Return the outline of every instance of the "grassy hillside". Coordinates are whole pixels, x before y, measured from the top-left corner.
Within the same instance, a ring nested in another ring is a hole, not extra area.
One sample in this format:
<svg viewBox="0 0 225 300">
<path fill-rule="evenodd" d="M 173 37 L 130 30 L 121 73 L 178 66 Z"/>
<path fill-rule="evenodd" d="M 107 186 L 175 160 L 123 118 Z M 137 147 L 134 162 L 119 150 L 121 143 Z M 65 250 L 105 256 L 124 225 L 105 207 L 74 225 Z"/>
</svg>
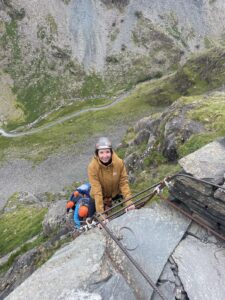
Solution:
<svg viewBox="0 0 225 300">
<path fill-rule="evenodd" d="M 142 168 L 137 166 L 133 176 L 137 178 L 133 187 L 135 191 L 157 182 L 169 175 L 173 174 L 180 169 L 176 161 L 170 163 L 163 155 L 161 147 L 163 143 L 162 139 L 164 135 L 166 120 L 171 120 L 180 114 L 180 108 L 188 106 L 186 117 L 187 119 L 199 122 L 203 125 L 205 129 L 202 133 L 194 134 L 184 142 L 182 138 L 178 139 L 177 149 L 178 153 L 178 159 L 196 150 L 217 138 L 225 136 L 225 102 L 224 83 L 225 77 L 224 66 L 225 53 L 223 48 L 216 48 L 216 49 L 208 51 L 191 59 L 181 68 L 177 72 L 166 78 L 159 79 L 154 86 L 146 85 L 142 100 L 152 105 L 163 104 L 170 104 L 176 101 L 173 106 L 173 110 L 169 110 L 166 116 L 160 121 L 159 132 L 154 145 L 154 149 L 150 151 L 150 154 L 142 158 L 142 154 L 146 151 L 148 146 L 146 141 L 138 145 L 126 148 L 120 148 L 119 152 L 123 156 L 133 153 L 143 161 Z M 124 145 L 135 139 L 136 135 L 134 129 L 131 128 L 124 138 Z M 160 118 L 160 114 L 152 115 L 152 120 Z"/>
<path fill-rule="evenodd" d="M 151 105 L 170 104 L 181 96 L 195 95 L 199 95 L 205 93 L 214 89 L 217 89 L 223 86 L 225 81 L 225 73 L 224 69 L 225 57 L 225 48 L 215 48 L 205 52 L 194 56 L 190 59 L 176 72 L 166 80 L 158 80 L 159 84 L 153 90 L 150 85 L 150 89 L 145 91 L 145 101 L 149 102 Z"/>
<path fill-rule="evenodd" d="M 131 125 L 143 116 L 147 116 L 153 112 L 162 110 L 162 108 L 185 95 L 197 95 L 211 91 L 213 89 L 220 88 L 225 83 L 225 73 L 223 67 L 225 56 L 225 52 L 223 48 L 216 48 L 191 59 L 181 68 L 177 72 L 162 78 L 149 81 L 138 85 L 134 91 L 122 101 L 109 108 L 99 111 L 86 113 L 60 124 L 32 135 L 10 139 L 2 137 L 0 137 L 0 158 L 4 160 L 4 153 L 10 153 L 9 149 L 12 149 L 17 156 L 34 160 L 35 161 L 40 161 L 46 158 L 52 153 L 67 149 L 69 152 L 70 146 L 74 145 L 86 140 L 93 135 L 102 132 L 109 132 L 115 129 L 115 123 L 117 128 Z M 108 98 L 100 98 L 87 102 L 81 101 L 69 107 L 65 107 L 49 115 L 46 120 L 41 122 L 45 124 L 58 118 L 87 107 L 88 104 L 91 107 L 109 103 Z"/>
<path fill-rule="evenodd" d="M 27 40 L 26 34 L 22 33 L 25 18 L 29 19 L 28 12 L 23 8 L 19 9 L 12 1 L 7 1 L 1 6 L 6 17 L 0 21 L 0 59 L 3 71 L 9 75 L 13 83 L 12 90 L 17 103 L 24 112 L 24 118 L 13 120 L 8 119 L 8 128 L 12 128 L 32 122 L 42 115 L 63 104 L 68 104 L 73 98 L 94 96 L 111 95 L 122 89 L 129 89 L 136 84 L 154 78 L 158 78 L 167 72 L 177 69 L 183 53 L 172 37 L 140 12 L 135 12 L 135 25 L 132 29 L 131 40 L 128 45 L 122 44 L 120 51 L 112 51 L 114 44 L 120 33 L 123 20 L 119 23 L 114 22 L 109 30 L 108 35 L 109 40 L 107 46 L 108 54 L 105 58 L 104 65 L 104 71 L 98 73 L 93 66 L 88 72 L 74 57 L 71 44 L 64 46 L 64 42 L 58 44 L 59 25 L 53 15 L 42 16 L 32 28 L 34 41 Z M 121 1 L 111 1 L 108 5 L 112 8 L 123 8 Z"/>
</svg>

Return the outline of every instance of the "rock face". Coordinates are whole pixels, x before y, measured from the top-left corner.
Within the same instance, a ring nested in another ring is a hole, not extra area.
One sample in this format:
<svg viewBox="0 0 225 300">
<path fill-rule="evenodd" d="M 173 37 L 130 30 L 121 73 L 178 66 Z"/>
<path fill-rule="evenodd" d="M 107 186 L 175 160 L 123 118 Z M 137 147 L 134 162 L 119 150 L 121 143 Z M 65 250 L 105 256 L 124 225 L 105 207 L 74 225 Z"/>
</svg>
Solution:
<svg viewBox="0 0 225 300">
<path fill-rule="evenodd" d="M 214 299 L 223 300 L 225 296 L 224 282 L 225 278 L 224 263 L 224 244 L 194 223 L 190 227 L 190 221 L 162 202 L 151 205 L 151 207 L 129 212 L 121 217 L 110 222 L 107 226 L 119 240 L 133 258 L 158 287 L 167 300 L 209 300 Z M 49 261 L 48 261 L 5 298 L 9 300 L 32 299 L 36 300 L 55 299 L 59 300 L 70 299 L 86 299 L 101 300 L 111 299 L 120 300 L 129 299 L 133 300 L 140 299 L 150 299 L 157 300 L 161 299 L 157 293 L 153 293 L 152 289 L 137 270 L 124 255 L 118 247 L 106 233 L 96 228 L 80 235 L 72 242 L 66 245 L 56 252 Z M 29 255 L 26 260 L 21 257 L 20 262 L 24 261 L 18 267 L 26 272 L 26 267 L 29 262 Z M 36 250 L 30 255 L 39 255 Z M 12 272 L 11 280 L 15 277 Z M 32 260 L 29 265 L 34 265 Z"/>
<path fill-rule="evenodd" d="M 100 297 L 98 299 L 108 299 L 110 293 L 110 299 L 148 299 L 152 293 L 151 287 L 147 284 L 143 278 L 125 257 L 108 236 L 104 236 L 102 232 L 97 228 L 81 235 L 71 243 L 61 249 L 46 263 L 10 294 L 6 299 L 67 299 L 66 296 L 79 296 L 79 293 L 87 293 L 89 297 Z M 153 208 L 143 209 L 131 212 L 118 219 L 111 222 L 109 228 L 113 231 L 116 236 L 119 234 L 121 242 L 125 245 L 132 256 L 152 279 L 156 283 L 161 272 L 169 257 L 186 230 L 190 222 L 163 205 L 157 205 Z"/>
<path fill-rule="evenodd" d="M 196 45 L 203 46 L 204 38 L 210 36 L 220 36 L 224 29 L 224 22 L 225 6 L 223 0 L 218 0 L 214 2 L 202 1 L 197 2 L 193 0 L 188 2 L 182 1 L 157 1 L 139 0 L 121 1 L 83 0 L 78 2 L 73 0 L 69 1 L 56 1 L 52 0 L 44 1 L 36 1 L 34 5 L 26 0 L 10 1 L 11 8 L 18 12 L 23 10 L 23 14 L 20 19 L 20 30 L 33 45 L 39 48 L 41 44 L 46 46 L 45 39 L 52 37 L 55 47 L 51 51 L 52 54 L 57 54 L 58 49 L 67 49 L 67 54 L 75 58 L 87 68 L 94 67 L 96 71 L 103 70 L 106 64 L 105 60 L 107 56 L 121 52 L 123 42 L 126 46 L 127 51 L 133 51 L 139 54 L 144 46 L 148 47 L 146 38 L 143 31 L 141 38 L 145 40 L 142 45 L 137 41 L 136 46 L 132 39 L 132 32 L 136 32 L 135 27 L 138 20 L 142 15 L 150 20 L 152 24 L 156 24 L 167 29 L 171 34 L 172 38 L 175 38 L 175 32 L 179 35 L 181 42 L 185 40 L 185 43 L 194 50 Z M 10 10 L 9 5 L 5 11 Z M 42 28 L 43 35 L 40 36 Z"/>
<path fill-rule="evenodd" d="M 159 115 L 146 117 L 137 122 L 133 129 L 135 137 L 126 144 L 129 155 L 126 156 L 125 161 L 128 172 L 132 173 L 136 169 L 140 169 L 144 167 L 145 163 L 152 154 L 152 153 L 157 152 L 169 161 L 177 161 L 178 155 L 178 147 L 189 139 L 192 135 L 204 132 L 205 130 L 204 125 L 199 122 L 192 120 L 188 117 L 188 113 L 193 109 L 199 105 L 199 103 L 183 103 L 181 98 L 180 100 L 174 102 L 169 108 Z M 137 153 L 137 146 L 144 148 L 141 153 Z"/>
<path fill-rule="evenodd" d="M 89 88 L 91 78 L 95 84 L 90 87 L 99 86 L 88 93 L 100 95 L 104 90 L 104 84 L 116 87 L 149 79 L 158 77 L 181 61 L 182 56 L 205 48 L 210 40 L 223 40 L 225 5 L 223 0 L 211 1 L 163 1 L 133 0 L 127 1 L 77 0 L 51 0 L 45 1 L 11 0 L 1 2 L 0 13 L 1 20 L 0 49 L 0 69 L 7 70 L 9 81 L 13 83 L 18 98 L 25 98 L 23 104 L 29 108 L 27 102 L 34 101 L 38 106 L 38 111 L 34 113 L 36 118 L 54 108 L 67 103 L 72 99 L 82 96 Z M 17 100 L 15 95 L 13 101 L 7 101 L 14 114 L 13 120 L 18 118 L 22 121 L 24 117 L 23 112 L 16 105 Z M 0 121 L 7 123 L 12 118 L 5 113 L 3 97 L 0 101 Z M 45 87 L 47 81 L 48 93 L 38 94 L 40 87 Z M 32 91 L 35 95 L 34 99 L 26 98 Z M 3 86 L 2 91 L 7 84 L 0 82 Z"/>
<path fill-rule="evenodd" d="M 0 278 L 0 299 L 3 299 L 27 278 L 33 273 L 36 268 L 36 260 L 40 254 L 40 250 L 36 248 L 34 248 L 26 253 L 26 254 L 21 256 L 17 259 L 16 260 L 11 268 L 7 271 L 5 275 Z"/>
<path fill-rule="evenodd" d="M 207 179 L 212 181 L 215 183 L 219 184 L 223 183 L 224 179 L 225 167 L 224 163 L 225 155 L 225 137 L 219 140 L 212 143 L 208 144 L 200 149 L 179 160 L 179 164 L 181 165 L 185 172 L 191 174 L 197 178 Z"/>
<path fill-rule="evenodd" d="M 206 183 L 202 183 L 191 178 L 184 177 L 181 176 L 176 178 L 171 193 L 173 196 L 181 201 L 190 208 L 192 212 L 196 212 L 211 224 L 216 229 L 224 233 L 225 233 L 225 190 L 214 187 Z M 225 138 L 223 138 L 207 145 L 195 152 L 183 158 L 179 162 L 184 170 L 184 174 L 190 174 L 197 179 L 203 179 L 218 185 L 219 183 L 222 187 L 224 183 L 225 166 L 224 164 L 225 154 Z"/>
<path fill-rule="evenodd" d="M 152 208 L 130 213 L 110 223 L 112 230 L 121 238 L 124 245 L 129 249 L 132 256 L 140 265 L 144 271 L 148 274 L 155 283 L 157 282 L 162 270 L 166 263 L 175 246 L 180 240 L 190 224 L 190 221 L 183 218 L 182 216 L 163 205 L 154 204 Z M 110 243 L 109 246 L 109 253 L 116 265 L 133 287 L 141 299 L 150 299 L 153 291 L 148 284 L 129 262 L 127 258 L 118 250 L 118 247 Z M 129 229 L 127 226 L 129 223 Z"/>
<path fill-rule="evenodd" d="M 66 216 L 66 200 L 62 200 L 58 201 L 51 206 L 46 215 L 42 225 L 43 227 L 43 231 L 45 235 L 49 235 L 60 226 L 60 225 L 65 224 Z"/>
<path fill-rule="evenodd" d="M 224 265 L 225 249 L 220 247 L 221 246 L 211 243 L 203 243 L 198 239 L 189 235 L 185 240 L 183 240 L 174 252 L 173 257 L 178 266 L 179 271 L 179 275 L 190 300 L 210 300 L 214 299 L 221 300 L 225 298 L 225 290 L 224 283 L 225 277 L 224 270 Z"/>
</svg>

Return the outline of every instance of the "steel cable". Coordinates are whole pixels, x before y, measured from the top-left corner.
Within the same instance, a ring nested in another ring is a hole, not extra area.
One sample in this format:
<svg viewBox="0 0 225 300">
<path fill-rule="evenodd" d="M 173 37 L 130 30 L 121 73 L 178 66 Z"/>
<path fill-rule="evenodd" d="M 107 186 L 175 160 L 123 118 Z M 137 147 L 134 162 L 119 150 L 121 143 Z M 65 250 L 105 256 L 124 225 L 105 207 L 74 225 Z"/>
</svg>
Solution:
<svg viewBox="0 0 225 300">
<path fill-rule="evenodd" d="M 96 216 L 95 218 L 97 221 L 97 222 L 101 224 L 101 225 L 107 233 L 115 242 L 127 257 L 135 267 L 142 275 L 150 285 L 153 289 L 160 297 L 163 300 L 168 300 L 161 292 L 149 276 L 142 268 L 134 259 L 123 245 L 118 239 L 106 225 Z"/>
</svg>

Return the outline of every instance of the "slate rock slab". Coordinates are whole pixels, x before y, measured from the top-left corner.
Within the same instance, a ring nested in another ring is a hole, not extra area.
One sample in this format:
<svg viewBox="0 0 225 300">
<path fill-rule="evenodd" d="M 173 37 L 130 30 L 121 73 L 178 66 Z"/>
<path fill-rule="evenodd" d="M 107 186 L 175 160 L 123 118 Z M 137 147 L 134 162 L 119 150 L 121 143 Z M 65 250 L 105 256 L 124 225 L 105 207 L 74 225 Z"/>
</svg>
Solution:
<svg viewBox="0 0 225 300">
<path fill-rule="evenodd" d="M 190 154 L 179 160 L 179 163 L 183 168 L 186 173 L 189 173 L 198 178 L 213 179 L 213 183 L 220 183 L 224 180 L 225 166 L 224 162 L 225 160 L 225 138 L 223 138 L 208 144 L 196 151 Z"/>
<path fill-rule="evenodd" d="M 115 271 L 105 253 L 106 244 L 104 236 L 100 230 L 96 229 L 83 234 L 69 244 L 65 246 L 55 253 L 52 258 L 43 265 L 18 287 L 12 293 L 8 295 L 7 300 L 47 300 L 51 299 L 60 300 L 82 300 L 86 299 L 95 300 L 100 300 L 109 299 L 109 294 L 111 300 L 122 300 L 126 299 L 135 300 L 136 298 L 132 290 L 121 275 Z"/>
<path fill-rule="evenodd" d="M 225 300 L 225 248 L 219 247 L 212 243 L 202 243 L 199 239 L 189 236 L 182 241 L 174 252 L 173 257 L 176 262 L 178 266 L 178 273 L 181 280 L 184 286 L 184 288 L 190 300 Z"/>
<path fill-rule="evenodd" d="M 116 235 L 120 238 L 122 243 L 130 250 L 129 253 L 149 276 L 154 283 L 157 282 L 164 267 L 169 257 L 185 233 L 191 221 L 187 219 L 180 214 L 163 203 L 157 204 L 150 207 L 139 210 L 131 211 L 119 218 L 114 220 L 108 225 L 114 233 Z M 136 293 L 140 299 L 150 299 L 153 290 L 143 277 L 127 259 L 115 243 L 111 239 L 107 237 L 108 243 L 108 252 L 118 268 L 123 274 L 130 285 L 132 285 Z"/>
<path fill-rule="evenodd" d="M 103 232 L 97 228 L 81 235 L 71 243 L 65 246 L 55 253 L 49 260 L 18 287 L 5 299 L 10 300 L 19 300 L 30 299 L 34 300 L 65 299 L 82 299 L 81 294 L 88 293 L 88 299 L 98 299 L 100 295 L 102 300 L 122 300 L 126 299 L 133 300 L 138 299 L 149 300 L 152 293 L 152 289 L 142 276 L 127 259 L 115 243 L 108 236 L 104 236 Z M 114 220 L 107 225 L 111 228 L 116 235 L 120 235 L 121 241 L 129 250 L 132 256 L 155 283 L 157 282 L 164 267 L 169 257 L 185 233 L 189 225 L 190 221 L 186 219 L 181 215 L 167 206 L 165 203 L 157 203 L 151 207 L 129 212 L 119 218 Z M 169 292 L 166 286 L 165 291 Z"/>
</svg>

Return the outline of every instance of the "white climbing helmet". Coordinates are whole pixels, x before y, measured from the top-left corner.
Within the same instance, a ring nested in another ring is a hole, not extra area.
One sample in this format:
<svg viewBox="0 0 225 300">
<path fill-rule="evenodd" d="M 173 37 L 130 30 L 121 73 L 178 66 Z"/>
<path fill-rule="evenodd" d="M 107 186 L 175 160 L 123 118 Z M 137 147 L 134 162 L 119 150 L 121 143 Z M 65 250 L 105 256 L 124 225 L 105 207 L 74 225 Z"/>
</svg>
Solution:
<svg viewBox="0 0 225 300">
<path fill-rule="evenodd" d="M 108 149 L 112 149 L 112 144 L 110 140 L 106 137 L 100 137 L 96 144 L 95 150 Z"/>
</svg>

